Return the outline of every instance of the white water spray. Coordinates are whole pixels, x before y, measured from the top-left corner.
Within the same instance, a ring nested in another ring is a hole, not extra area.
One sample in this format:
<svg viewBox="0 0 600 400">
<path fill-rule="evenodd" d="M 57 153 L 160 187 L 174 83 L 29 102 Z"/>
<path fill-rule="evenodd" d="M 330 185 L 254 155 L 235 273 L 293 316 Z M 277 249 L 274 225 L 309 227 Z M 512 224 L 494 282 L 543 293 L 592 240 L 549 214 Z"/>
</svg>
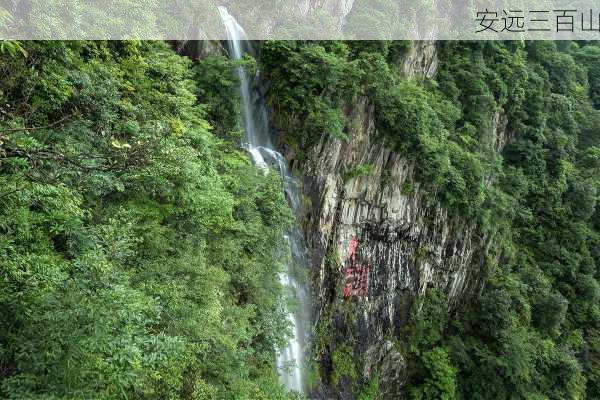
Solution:
<svg viewBox="0 0 600 400">
<path fill-rule="evenodd" d="M 267 112 L 264 102 L 251 88 L 252 79 L 245 68 L 240 66 L 237 70 L 242 100 L 243 112 L 242 121 L 246 136 L 245 147 L 251 156 L 255 165 L 267 173 L 269 164 L 273 165 L 278 168 L 283 178 L 285 194 L 294 212 L 298 215 L 300 205 L 297 184 L 292 176 L 282 155 L 275 150 L 270 138 L 268 124 Z M 302 370 L 302 346 L 306 338 L 304 326 L 305 319 L 304 292 L 291 275 L 289 266 L 286 266 L 286 271 L 280 275 L 282 285 L 296 292 L 300 302 L 301 309 L 294 313 L 288 312 L 287 316 L 293 329 L 293 335 L 285 349 L 278 354 L 277 361 L 277 367 L 280 376 L 287 389 L 303 393 Z M 226 28 L 230 57 L 238 60 L 243 58 L 244 53 L 253 54 L 245 31 L 229 13 L 225 7 L 219 7 L 219 12 Z M 306 257 L 306 253 L 301 234 L 298 229 L 293 229 L 284 236 L 290 247 L 293 262 L 303 264 Z"/>
</svg>

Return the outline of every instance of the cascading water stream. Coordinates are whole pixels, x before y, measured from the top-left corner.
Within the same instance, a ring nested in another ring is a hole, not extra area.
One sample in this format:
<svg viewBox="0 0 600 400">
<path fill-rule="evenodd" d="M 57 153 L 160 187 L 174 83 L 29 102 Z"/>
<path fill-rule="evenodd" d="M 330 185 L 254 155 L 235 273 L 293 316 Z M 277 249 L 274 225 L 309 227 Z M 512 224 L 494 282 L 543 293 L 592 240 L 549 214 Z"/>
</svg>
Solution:
<svg viewBox="0 0 600 400">
<path fill-rule="evenodd" d="M 240 66 L 237 70 L 240 86 L 243 110 L 242 121 L 246 136 L 246 142 L 244 146 L 250 154 L 255 165 L 267 173 L 269 163 L 278 168 L 283 178 L 285 194 L 295 214 L 299 215 L 300 204 L 297 183 L 292 176 L 282 155 L 275 150 L 270 138 L 270 132 L 268 126 L 267 110 L 263 100 L 251 88 L 252 79 L 245 68 Z M 305 321 L 306 311 L 304 290 L 292 276 L 289 264 L 280 276 L 282 284 L 296 293 L 301 308 L 295 312 L 287 312 L 288 319 L 293 329 L 293 335 L 285 349 L 278 354 L 277 361 L 277 367 L 282 381 L 289 390 L 303 392 L 302 369 L 302 348 L 306 338 Z M 229 13 L 225 7 L 219 7 L 219 11 L 227 32 L 229 54 L 234 59 L 242 59 L 245 53 L 253 54 L 245 31 Z M 286 233 L 285 239 L 289 245 L 294 265 L 306 265 L 306 252 L 301 232 L 296 228 Z"/>
</svg>

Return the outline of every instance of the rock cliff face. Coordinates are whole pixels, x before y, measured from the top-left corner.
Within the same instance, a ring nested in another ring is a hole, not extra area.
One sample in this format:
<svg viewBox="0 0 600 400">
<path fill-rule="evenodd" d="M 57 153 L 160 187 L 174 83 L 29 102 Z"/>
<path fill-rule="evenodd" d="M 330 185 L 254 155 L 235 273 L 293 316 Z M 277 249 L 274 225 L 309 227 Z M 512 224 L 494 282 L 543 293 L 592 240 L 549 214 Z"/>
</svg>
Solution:
<svg viewBox="0 0 600 400">
<path fill-rule="evenodd" d="M 324 136 L 303 165 L 297 167 L 302 171 L 306 198 L 305 226 L 308 243 L 313 252 L 315 269 L 313 277 L 315 330 L 314 359 L 320 365 L 324 388 L 318 396 L 326 398 L 355 398 L 353 390 L 331 381 L 332 355 L 340 346 L 350 346 L 354 353 L 358 378 L 366 382 L 378 373 L 383 398 L 392 398 L 402 391 L 405 366 L 404 357 L 394 343 L 401 339 L 400 330 L 407 319 L 410 305 L 430 287 L 438 289 L 447 294 L 450 308 L 458 306 L 465 296 L 481 288 L 481 270 L 486 252 L 486 240 L 477 236 L 474 223 L 449 216 L 448 212 L 435 197 L 424 192 L 414 175 L 419 166 L 390 151 L 378 137 L 374 124 L 374 109 L 361 99 L 345 109 L 353 128 L 348 142 Z M 416 45 L 401 67 L 407 77 L 434 76 L 437 64 L 435 44 L 424 42 Z M 500 112 L 495 118 L 494 134 L 498 137 L 495 145 L 498 150 L 504 143 L 504 117 Z M 344 286 L 366 286 L 366 292 L 346 290 L 359 295 L 344 297 Z M 357 176 L 353 172 L 366 165 L 372 166 L 370 172 Z M 324 341 L 318 332 L 326 332 Z"/>
<path fill-rule="evenodd" d="M 417 78 L 422 77 L 433 78 L 437 71 L 438 61 L 435 42 L 430 40 L 414 41 L 402 64 L 402 71 L 407 78 Z"/>
<path fill-rule="evenodd" d="M 323 11 L 330 15 L 335 16 L 337 23 L 337 29 L 341 29 L 343 25 L 344 21 L 346 17 L 350 12 L 354 3 L 354 0 L 305 0 L 307 12 L 312 14 L 318 11 Z"/>
<path fill-rule="evenodd" d="M 353 353 L 358 381 L 367 382 L 375 376 L 379 377 L 382 398 L 395 398 L 402 392 L 405 379 L 406 361 L 397 343 L 402 340 L 401 330 L 409 317 L 411 305 L 431 287 L 446 293 L 449 309 L 457 308 L 465 298 L 481 289 L 482 283 L 481 273 L 490 239 L 480 237 L 474 224 L 470 221 L 451 216 L 436 197 L 422 189 L 421 184 L 416 178 L 419 166 L 391 151 L 375 129 L 374 108 L 364 99 L 359 99 L 346 107 L 345 112 L 351 127 L 348 142 L 327 135 L 310 151 L 306 160 L 300 164 L 291 160 L 295 170 L 300 176 L 304 186 L 303 223 L 308 246 L 313 258 L 311 280 L 314 332 L 312 358 L 319 367 L 322 384 L 314 391 L 314 397 L 332 399 L 355 399 L 357 387 L 332 378 L 332 358 L 337 349 L 349 347 Z M 408 79 L 431 78 L 435 76 L 438 64 L 435 41 L 415 42 L 399 66 L 399 70 Z M 507 141 L 506 118 L 501 109 L 493 116 L 490 146 L 500 153 Z M 265 81 L 257 86 L 262 95 L 268 89 Z M 355 173 L 368 164 L 369 170 L 364 173 Z"/>
<path fill-rule="evenodd" d="M 274 32 L 280 32 L 278 38 L 286 37 L 286 33 L 277 30 L 283 26 L 293 26 L 289 21 L 294 21 L 303 27 L 304 38 L 308 38 L 311 34 L 312 29 L 316 29 L 321 34 L 323 29 L 329 32 L 329 38 L 338 37 L 342 39 L 343 35 L 342 31 L 347 18 L 355 4 L 355 0 L 301 0 L 293 2 L 289 2 L 280 13 L 267 12 L 267 16 L 259 11 L 256 15 L 260 18 L 265 18 L 259 23 L 254 24 L 254 21 L 246 21 L 253 26 L 255 33 L 262 37 L 266 34 L 271 34 Z M 328 16 L 328 21 L 326 25 L 319 19 L 313 19 L 317 16 Z M 280 6 L 277 2 L 273 1 L 269 4 L 269 11 Z"/>
<path fill-rule="evenodd" d="M 176 52 L 180 55 L 186 56 L 194 60 L 202 59 L 208 56 L 214 55 L 227 54 L 221 43 L 217 41 L 210 41 L 206 39 L 204 40 L 177 40 L 169 41 L 169 43 Z"/>
</svg>

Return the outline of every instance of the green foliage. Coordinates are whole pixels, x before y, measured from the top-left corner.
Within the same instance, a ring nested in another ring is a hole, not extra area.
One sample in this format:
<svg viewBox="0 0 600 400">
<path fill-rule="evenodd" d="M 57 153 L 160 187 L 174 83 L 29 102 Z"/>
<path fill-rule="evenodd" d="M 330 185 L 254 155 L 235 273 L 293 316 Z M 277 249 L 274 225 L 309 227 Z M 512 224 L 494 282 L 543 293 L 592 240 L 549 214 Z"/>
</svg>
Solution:
<svg viewBox="0 0 600 400">
<path fill-rule="evenodd" d="M 287 132 L 302 132 L 302 134 L 287 135 L 283 138 L 301 160 L 305 153 L 322 135 L 329 135 L 346 141 L 345 122 L 342 112 L 343 105 L 357 94 L 357 84 L 360 72 L 355 63 L 348 60 L 349 50 L 347 44 L 340 42 L 313 42 L 309 44 L 287 41 L 266 41 L 261 52 L 261 65 L 273 84 L 270 91 L 270 102 L 279 112 L 275 114 L 277 126 L 285 126 Z"/>
<path fill-rule="evenodd" d="M 197 92 L 199 100 L 205 108 L 206 118 L 213 124 L 213 131 L 217 136 L 238 140 L 239 138 L 232 136 L 238 128 L 238 117 L 240 113 L 240 98 L 238 76 L 236 70 L 241 67 L 251 69 L 255 67 L 255 61 L 249 57 L 242 60 L 233 61 L 221 55 L 217 56 L 212 55 L 201 59 L 193 66 L 194 74 L 194 79 L 197 83 Z"/>
<path fill-rule="evenodd" d="M 276 173 L 264 177 L 234 145 L 215 139 L 205 118 L 209 115 L 223 132 L 231 124 L 216 110 L 214 93 L 205 80 L 198 89 L 190 61 L 175 55 L 165 44 L 148 42 L 22 42 L 26 56 L 4 57 L 0 60 L 2 118 L 0 125 L 0 397 L 16 399 L 286 399 L 273 367 L 275 348 L 281 346 L 289 329 L 284 313 L 282 288 L 277 277 L 286 256 L 282 233 L 292 220 Z M 216 70 L 226 62 L 216 59 L 205 61 Z M 197 93 L 212 111 L 197 103 Z"/>
<path fill-rule="evenodd" d="M 352 347 L 345 345 L 340 345 L 333 351 L 331 359 L 332 359 L 333 368 L 331 376 L 332 383 L 337 386 L 345 380 L 354 381 L 357 377 L 356 368 L 354 362 L 353 351 Z"/>
<path fill-rule="evenodd" d="M 585 68 L 588 81 L 589 95 L 591 102 L 595 109 L 600 109 L 600 67 L 598 64 L 598 58 L 600 58 L 600 47 L 589 44 L 591 45 L 586 45 L 575 51 L 575 61 L 580 65 L 584 66 Z"/>
<path fill-rule="evenodd" d="M 446 299 L 439 291 L 428 290 L 423 298 L 412 306 L 410 319 L 404 329 L 402 336 L 407 347 L 405 352 L 407 356 L 409 381 L 407 391 L 411 399 L 433 399 L 448 400 L 456 398 L 456 369 L 452 366 L 448 350 L 442 346 L 445 328 L 448 322 Z"/>
<path fill-rule="evenodd" d="M 371 175 L 373 173 L 374 167 L 372 164 L 361 164 L 356 167 L 342 173 L 343 180 L 346 181 L 360 177 L 365 176 Z"/>
<path fill-rule="evenodd" d="M 456 398 L 456 381 L 455 383 L 456 370 L 451 367 L 447 349 L 437 347 L 423 354 L 422 359 L 424 366 L 427 372 L 423 383 L 418 386 L 411 388 L 409 391 L 411 398 L 417 400 L 433 399 L 440 400 L 451 400 Z"/>
<path fill-rule="evenodd" d="M 375 400 L 378 398 L 380 390 L 380 380 L 379 375 L 375 375 L 369 380 L 367 384 L 362 387 L 357 396 L 357 400 Z"/>
<path fill-rule="evenodd" d="M 461 313 L 446 335 L 453 366 L 458 369 L 458 392 L 461 398 L 497 399 L 502 398 L 597 398 L 598 392 L 594 377 L 596 355 L 593 344 L 598 326 L 590 301 L 596 297 L 598 256 L 592 250 L 597 244 L 597 177 L 590 180 L 589 170 L 595 162 L 587 163 L 586 154 L 591 154 L 599 138 L 588 129 L 596 117 L 591 105 L 593 98 L 590 75 L 584 68 L 593 70 L 593 63 L 575 63 L 575 59 L 585 57 L 579 47 L 566 44 L 560 48 L 552 42 L 508 43 L 467 46 L 466 52 L 460 44 L 444 47 L 448 54 L 441 75 L 452 82 L 444 84 L 444 90 L 460 99 L 464 92 L 460 85 L 471 85 L 467 80 L 453 80 L 467 67 L 459 62 L 456 67 L 457 54 L 481 54 L 483 65 L 479 70 L 500 77 L 502 84 L 489 87 L 497 105 L 503 105 L 509 121 L 508 132 L 514 136 L 505 149 L 499 179 L 493 190 L 495 202 L 484 202 L 499 227 L 497 232 L 505 238 L 501 250 L 504 255 L 502 267 L 492 274 L 482 295 Z M 471 109 L 477 112 L 486 108 L 477 106 Z M 586 49 L 585 54 L 594 54 L 594 49 Z"/>
<path fill-rule="evenodd" d="M 316 390 L 321 380 L 320 372 L 320 368 L 319 364 L 313 361 L 309 363 L 308 367 L 305 368 L 304 374 L 307 386 L 311 390 Z"/>
<path fill-rule="evenodd" d="M 13 57 L 19 56 L 26 57 L 27 53 L 19 41 L 1 40 L 0 43 L 0 54 L 7 54 Z M 2 21 L 2 15 L 0 15 L 0 24 Z"/>
</svg>

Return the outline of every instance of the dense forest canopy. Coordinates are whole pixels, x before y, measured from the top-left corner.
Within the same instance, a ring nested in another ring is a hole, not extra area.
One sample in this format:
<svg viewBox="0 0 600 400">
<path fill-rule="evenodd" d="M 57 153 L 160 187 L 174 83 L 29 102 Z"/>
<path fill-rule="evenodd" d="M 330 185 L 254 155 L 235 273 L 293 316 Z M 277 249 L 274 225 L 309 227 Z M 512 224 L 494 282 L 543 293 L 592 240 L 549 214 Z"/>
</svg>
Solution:
<svg viewBox="0 0 600 400">
<path fill-rule="evenodd" d="M 0 162 L 0 283 L 0 372 L 2 397 L 23 399 L 210 398 L 284 398 L 275 369 L 273 349 L 281 343 L 287 329 L 283 311 L 278 273 L 286 256 L 281 233 L 291 220 L 277 174 L 262 175 L 235 146 L 212 135 L 204 106 L 199 103 L 193 64 L 161 43 L 113 42 L 23 42 L 24 53 L 3 54 L 0 66 L 2 106 Z"/>
<path fill-rule="evenodd" d="M 159 42 L 85 42 L 5 42 L 0 51 L 0 397 L 17 399 L 284 399 L 294 395 L 286 394 L 274 370 L 275 350 L 285 342 L 290 328 L 284 315 L 285 295 L 278 278 L 286 252 L 282 232 L 293 223 L 277 174 L 261 174 L 239 149 L 238 104 L 234 69 L 239 63 L 217 54 L 193 62 Z M 600 186 L 600 44 L 592 42 L 438 42 L 439 71 L 434 79 L 405 78 L 399 66 L 412 45 L 407 42 L 316 42 L 270 41 L 259 44 L 259 59 L 240 61 L 248 68 L 258 67 L 270 84 L 267 95 L 281 140 L 300 162 L 323 134 L 350 141 L 344 109 L 361 97 L 374 106 L 377 132 L 390 148 L 421 165 L 418 178 L 431 195 L 439 197 L 454 216 L 475 220 L 481 235 L 490 238 L 481 293 L 456 309 L 448 310 L 443 294 L 431 290 L 415 307 L 399 341 L 407 360 L 406 399 L 600 399 L 600 213 L 597 203 Z M 334 361 L 334 385 L 346 379 L 360 387 L 360 400 L 377 398 L 377 383 L 356 380 L 360 357 L 342 349 Z M 501 149 L 495 144 L 493 122 L 499 113 L 506 117 L 508 141 Z"/>
</svg>

